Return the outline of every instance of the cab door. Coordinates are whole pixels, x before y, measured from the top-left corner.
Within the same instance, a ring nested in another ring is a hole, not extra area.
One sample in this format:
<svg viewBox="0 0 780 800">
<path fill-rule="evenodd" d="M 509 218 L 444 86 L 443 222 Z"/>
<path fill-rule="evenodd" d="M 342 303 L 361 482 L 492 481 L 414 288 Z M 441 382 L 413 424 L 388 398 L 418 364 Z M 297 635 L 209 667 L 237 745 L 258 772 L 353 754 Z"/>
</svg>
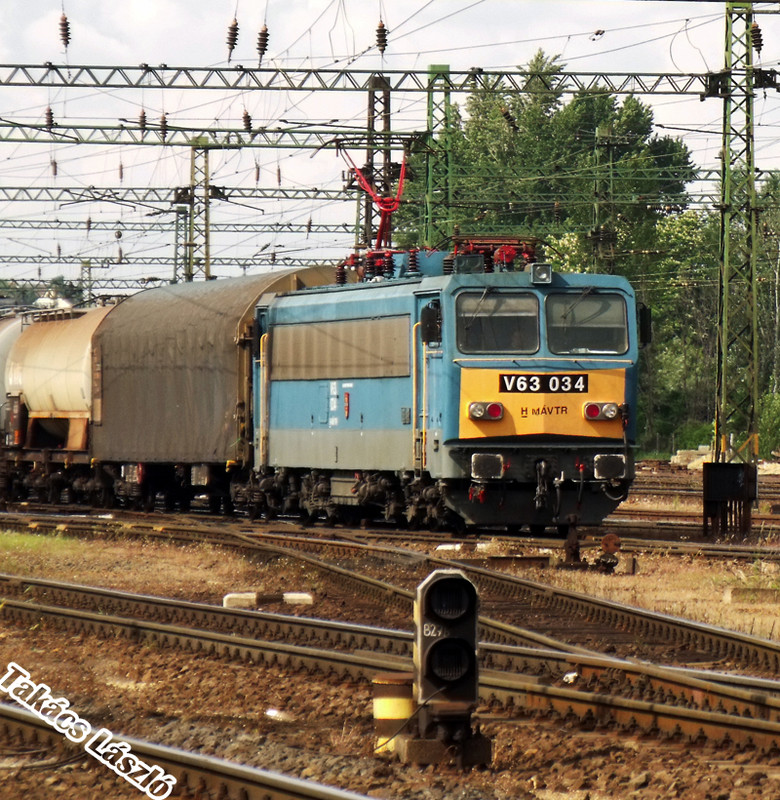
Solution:
<svg viewBox="0 0 780 800">
<path fill-rule="evenodd" d="M 413 379 L 414 467 L 417 474 L 427 471 L 431 453 L 430 434 L 432 430 L 437 444 L 441 433 L 436 426 L 438 416 L 434 410 L 437 406 L 436 377 L 439 371 L 438 367 L 441 363 L 443 330 L 442 313 L 439 292 L 417 296 L 418 321 L 413 327 Z"/>
</svg>

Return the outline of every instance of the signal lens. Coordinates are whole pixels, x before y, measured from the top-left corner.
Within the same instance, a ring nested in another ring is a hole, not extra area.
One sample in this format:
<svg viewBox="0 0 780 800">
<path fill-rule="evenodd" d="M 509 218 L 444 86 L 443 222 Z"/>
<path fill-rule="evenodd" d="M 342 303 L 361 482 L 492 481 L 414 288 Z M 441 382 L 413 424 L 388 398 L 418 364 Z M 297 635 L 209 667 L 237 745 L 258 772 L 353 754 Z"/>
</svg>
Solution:
<svg viewBox="0 0 780 800">
<path fill-rule="evenodd" d="M 482 419 L 485 414 L 485 408 L 484 404 L 480 403 L 471 403 L 469 407 L 469 416 L 474 419 Z"/>
<path fill-rule="evenodd" d="M 468 612 L 473 604 L 472 594 L 463 581 L 451 578 L 444 578 L 432 586 L 428 597 L 430 611 L 444 620 L 453 621 L 458 619 Z"/>
<path fill-rule="evenodd" d="M 447 683 L 453 683 L 462 679 L 471 671 L 474 659 L 473 654 L 469 650 L 469 645 L 466 641 L 459 639 L 445 639 L 435 642 L 430 649 L 428 666 L 432 674 L 441 681 Z"/>
</svg>

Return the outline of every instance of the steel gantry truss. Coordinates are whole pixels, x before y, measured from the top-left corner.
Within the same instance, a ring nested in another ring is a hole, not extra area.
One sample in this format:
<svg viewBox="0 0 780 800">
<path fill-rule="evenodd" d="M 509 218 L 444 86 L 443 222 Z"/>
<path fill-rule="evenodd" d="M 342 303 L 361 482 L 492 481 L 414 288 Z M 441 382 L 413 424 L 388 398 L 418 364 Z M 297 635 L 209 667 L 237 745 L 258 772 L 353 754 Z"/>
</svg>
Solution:
<svg viewBox="0 0 780 800">
<path fill-rule="evenodd" d="M 235 90 L 292 91 L 352 91 L 367 93 L 375 83 L 376 71 L 344 69 L 294 69 L 227 67 L 212 67 L 127 66 L 58 65 L 48 63 L 41 65 L 0 65 L 0 87 L 83 87 L 113 89 Z M 582 73 L 562 72 L 551 75 L 525 70 L 499 71 L 476 69 L 446 72 L 446 79 L 437 74 L 435 90 L 444 89 L 452 93 L 482 89 L 521 93 L 556 92 L 571 94 L 595 90 L 617 95 L 634 94 L 704 94 L 707 77 L 701 74 L 649 73 Z M 428 70 L 382 70 L 382 77 L 391 93 L 428 93 L 435 89 Z"/>
</svg>

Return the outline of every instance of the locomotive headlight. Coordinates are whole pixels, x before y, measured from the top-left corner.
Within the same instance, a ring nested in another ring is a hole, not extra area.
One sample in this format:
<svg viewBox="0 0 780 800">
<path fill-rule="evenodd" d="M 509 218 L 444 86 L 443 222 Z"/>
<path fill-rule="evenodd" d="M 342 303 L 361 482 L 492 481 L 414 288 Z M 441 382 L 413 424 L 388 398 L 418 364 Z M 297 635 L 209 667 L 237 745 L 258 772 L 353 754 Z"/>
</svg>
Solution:
<svg viewBox="0 0 780 800">
<path fill-rule="evenodd" d="M 586 419 L 594 421 L 601 420 L 613 420 L 617 418 L 620 412 L 619 404 L 613 403 L 603 403 L 587 402 L 583 408 L 583 414 Z"/>
<path fill-rule="evenodd" d="M 503 418 L 504 410 L 503 404 L 496 402 L 474 402 L 469 405 L 468 413 L 470 418 L 475 420 L 496 421 Z"/>
<path fill-rule="evenodd" d="M 602 415 L 607 419 L 611 420 L 617 417 L 619 412 L 618 405 L 614 403 L 605 403 L 602 407 Z"/>
</svg>

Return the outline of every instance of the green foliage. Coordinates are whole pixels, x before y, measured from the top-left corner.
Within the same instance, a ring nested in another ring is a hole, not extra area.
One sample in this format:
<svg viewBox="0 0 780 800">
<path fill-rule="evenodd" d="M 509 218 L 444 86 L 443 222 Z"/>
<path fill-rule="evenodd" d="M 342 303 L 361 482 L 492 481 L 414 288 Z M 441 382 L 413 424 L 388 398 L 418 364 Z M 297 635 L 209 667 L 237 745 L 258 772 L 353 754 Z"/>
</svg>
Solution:
<svg viewBox="0 0 780 800">
<path fill-rule="evenodd" d="M 694 175 L 689 150 L 680 139 L 655 134 L 652 109 L 636 97 L 617 98 L 598 86 L 567 98 L 556 87 L 564 66 L 559 58 L 538 52 L 526 67 L 533 75 L 524 94 L 477 85 L 462 107 L 448 107 L 444 125 L 410 157 L 410 173 L 403 205 L 396 217 L 398 245 L 406 246 L 426 242 L 425 219 L 438 231 L 458 229 L 463 234 L 500 234 L 535 237 L 545 243 L 545 256 L 558 270 L 618 272 L 631 279 L 640 300 L 653 308 L 654 345 L 643 354 L 638 414 L 641 446 L 662 451 L 673 446 L 695 446 L 709 441 L 709 427 L 714 416 L 718 310 L 719 215 L 688 210 L 686 187 Z M 780 310 L 780 293 L 765 284 L 760 289 L 767 294 L 761 318 L 766 329 L 776 335 L 775 357 L 766 357 L 762 375 L 778 374 L 775 390 L 780 390 L 780 337 L 771 299 Z M 771 252 L 780 273 L 780 235 Z M 780 198 L 780 181 L 766 191 Z M 775 229 L 780 233 L 780 212 Z"/>
<path fill-rule="evenodd" d="M 675 439 L 675 449 L 683 449 L 694 450 L 702 446 L 711 446 L 714 434 L 714 426 L 713 422 L 700 422 L 693 420 L 689 420 L 682 424 L 676 432 Z"/>
<path fill-rule="evenodd" d="M 49 283 L 50 290 L 57 296 L 68 300 L 76 304 L 83 301 L 83 288 L 76 284 L 66 281 L 63 276 L 55 276 Z"/>
<path fill-rule="evenodd" d="M 759 446 L 759 457 L 769 459 L 773 452 L 780 451 L 780 394 L 769 394 L 764 395 L 759 402 L 758 416 Z"/>
</svg>

